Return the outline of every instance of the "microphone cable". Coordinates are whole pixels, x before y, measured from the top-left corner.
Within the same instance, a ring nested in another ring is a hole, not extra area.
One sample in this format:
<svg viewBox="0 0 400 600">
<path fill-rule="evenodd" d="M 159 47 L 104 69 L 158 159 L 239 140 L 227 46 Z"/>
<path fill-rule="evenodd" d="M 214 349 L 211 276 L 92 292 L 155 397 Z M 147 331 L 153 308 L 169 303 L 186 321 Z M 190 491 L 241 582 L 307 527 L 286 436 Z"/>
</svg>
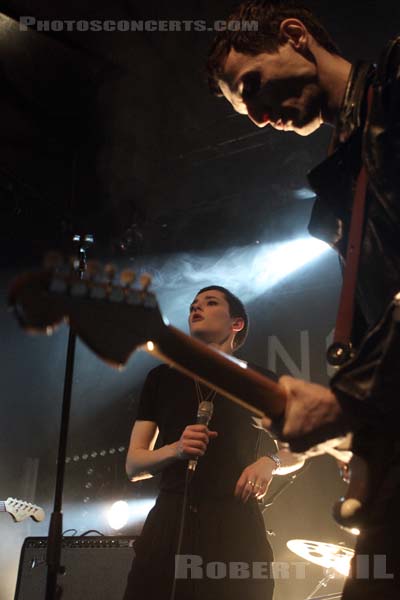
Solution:
<svg viewBox="0 0 400 600">
<path fill-rule="evenodd" d="M 176 557 L 180 555 L 182 547 L 183 536 L 185 524 L 187 507 L 188 494 L 189 484 L 191 480 L 192 471 L 186 468 L 186 472 L 182 505 L 181 512 L 179 531 L 177 546 L 176 550 L 175 559 L 173 578 L 173 582 L 171 591 L 170 600 L 175 600 L 177 579 L 176 578 Z"/>
<path fill-rule="evenodd" d="M 177 579 L 176 578 L 176 557 L 180 555 L 182 547 L 183 536 L 185 524 L 187 508 L 188 492 L 190 481 L 191 481 L 197 466 L 198 458 L 189 460 L 186 470 L 182 505 L 178 539 L 175 557 L 175 561 L 173 583 L 170 598 L 170 600 L 175 600 Z M 208 426 L 210 420 L 213 414 L 213 402 L 210 400 L 202 399 L 199 403 L 196 424 L 202 424 Z M 211 395 L 215 396 L 214 391 Z"/>
</svg>

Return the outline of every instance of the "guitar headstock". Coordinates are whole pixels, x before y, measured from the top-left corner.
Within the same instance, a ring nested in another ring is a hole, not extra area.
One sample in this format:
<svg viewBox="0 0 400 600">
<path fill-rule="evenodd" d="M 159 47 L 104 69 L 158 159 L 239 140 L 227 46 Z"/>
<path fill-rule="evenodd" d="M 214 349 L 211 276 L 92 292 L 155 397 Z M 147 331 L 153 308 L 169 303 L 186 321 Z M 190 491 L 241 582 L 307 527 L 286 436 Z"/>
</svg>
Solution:
<svg viewBox="0 0 400 600">
<path fill-rule="evenodd" d="M 16 522 L 20 522 L 29 517 L 30 517 L 37 522 L 43 521 L 45 517 L 45 513 L 43 509 L 36 505 L 14 498 L 9 497 L 4 503 L 4 507 L 6 512 L 10 514 Z"/>
<path fill-rule="evenodd" d="M 89 261 L 87 270 L 83 278 L 79 277 L 74 270 L 58 270 L 51 265 L 40 271 L 24 274 L 16 278 L 10 288 L 9 303 L 14 309 L 17 317 L 23 328 L 31 332 L 51 334 L 55 328 L 63 322 L 67 322 L 85 344 L 101 358 L 112 365 L 118 367 L 125 364 L 134 350 L 150 341 L 156 341 L 166 327 L 160 313 L 155 295 L 148 290 L 152 280 L 148 274 L 142 274 L 139 279 L 139 285 L 134 288 L 135 274 L 130 271 L 122 271 L 118 284 L 115 280 L 116 269 L 111 265 L 107 265 L 103 268 L 97 263 Z"/>
</svg>

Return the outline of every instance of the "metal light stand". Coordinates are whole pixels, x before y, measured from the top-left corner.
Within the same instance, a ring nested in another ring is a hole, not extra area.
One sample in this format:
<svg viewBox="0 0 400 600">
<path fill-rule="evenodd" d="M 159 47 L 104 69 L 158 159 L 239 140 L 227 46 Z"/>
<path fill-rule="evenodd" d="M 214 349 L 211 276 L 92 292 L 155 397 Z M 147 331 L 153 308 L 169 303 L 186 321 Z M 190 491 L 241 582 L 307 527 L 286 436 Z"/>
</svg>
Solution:
<svg viewBox="0 0 400 600">
<path fill-rule="evenodd" d="M 342 596 L 342 595 L 341 591 L 340 593 L 335 593 L 329 594 L 322 596 L 317 597 L 313 597 L 312 600 L 341 600 Z"/>
<path fill-rule="evenodd" d="M 62 541 L 63 522 L 62 507 L 62 500 L 64 481 L 66 453 L 67 445 L 73 377 L 76 342 L 76 335 L 70 328 L 69 333 L 64 384 L 62 410 L 58 451 L 56 481 L 53 511 L 51 517 L 48 537 L 46 561 L 47 565 L 46 596 L 44 600 L 59 600 L 62 596 L 62 587 L 56 584 L 58 575 L 64 573 L 65 569 L 60 564 Z M 86 268 L 86 250 L 95 243 L 92 235 L 74 235 L 73 242 L 78 249 L 78 264 L 76 268 L 76 273 L 81 280 Z"/>
<path fill-rule="evenodd" d="M 333 568 L 326 569 L 326 574 L 324 578 L 320 580 L 317 585 L 311 593 L 305 600 L 334 600 L 341 597 L 341 593 L 335 593 L 317 597 L 313 595 L 323 588 L 326 588 L 328 584 L 331 580 L 336 578 L 337 574 Z"/>
</svg>

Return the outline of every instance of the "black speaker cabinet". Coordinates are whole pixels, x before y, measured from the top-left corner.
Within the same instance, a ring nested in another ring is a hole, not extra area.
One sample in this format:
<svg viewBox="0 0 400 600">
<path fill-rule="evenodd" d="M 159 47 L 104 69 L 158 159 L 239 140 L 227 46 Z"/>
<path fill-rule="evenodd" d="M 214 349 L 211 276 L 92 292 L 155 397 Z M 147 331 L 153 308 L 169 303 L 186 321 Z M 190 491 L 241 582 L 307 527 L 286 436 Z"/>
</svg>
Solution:
<svg viewBox="0 0 400 600">
<path fill-rule="evenodd" d="M 62 600 L 122 600 L 128 575 L 134 555 L 134 542 L 136 538 L 124 536 L 118 537 L 86 536 L 84 537 L 64 537 L 61 558 L 61 563 L 65 570 L 65 574 L 59 576 L 58 582 L 63 588 Z M 30 537 L 25 539 L 22 549 L 19 566 L 15 600 L 45 600 L 45 595 L 47 569 L 46 562 L 47 537 Z"/>
</svg>

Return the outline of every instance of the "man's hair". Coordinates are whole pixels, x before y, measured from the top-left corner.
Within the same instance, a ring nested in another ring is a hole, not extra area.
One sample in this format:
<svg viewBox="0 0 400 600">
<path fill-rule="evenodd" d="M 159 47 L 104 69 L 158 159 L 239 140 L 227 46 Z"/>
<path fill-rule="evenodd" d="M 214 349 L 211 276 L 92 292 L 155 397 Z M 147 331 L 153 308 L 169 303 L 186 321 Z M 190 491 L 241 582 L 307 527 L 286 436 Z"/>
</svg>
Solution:
<svg viewBox="0 0 400 600">
<path fill-rule="evenodd" d="M 249 318 L 245 308 L 240 299 L 227 289 L 221 286 L 216 285 L 212 285 L 201 289 L 197 292 L 196 296 L 201 293 L 213 290 L 219 291 L 223 293 L 228 304 L 231 318 L 242 318 L 244 322 L 244 326 L 242 330 L 236 333 L 233 342 L 234 351 L 238 349 L 244 344 L 247 336 L 249 324 Z"/>
<path fill-rule="evenodd" d="M 231 49 L 244 54 L 255 55 L 265 52 L 270 53 L 276 52 L 281 44 L 280 31 L 280 25 L 286 18 L 296 18 L 302 21 L 307 30 L 320 45 L 332 54 L 340 54 L 338 48 L 328 32 L 313 13 L 299 1 L 293 0 L 249 0 L 239 5 L 228 18 L 226 29 L 217 35 L 210 49 L 206 69 L 209 87 L 212 93 L 218 96 L 222 95 L 218 83 L 227 57 Z M 236 30 L 229 30 L 229 22 L 245 22 L 258 22 L 258 29 L 246 31 L 246 27 Z"/>
</svg>

